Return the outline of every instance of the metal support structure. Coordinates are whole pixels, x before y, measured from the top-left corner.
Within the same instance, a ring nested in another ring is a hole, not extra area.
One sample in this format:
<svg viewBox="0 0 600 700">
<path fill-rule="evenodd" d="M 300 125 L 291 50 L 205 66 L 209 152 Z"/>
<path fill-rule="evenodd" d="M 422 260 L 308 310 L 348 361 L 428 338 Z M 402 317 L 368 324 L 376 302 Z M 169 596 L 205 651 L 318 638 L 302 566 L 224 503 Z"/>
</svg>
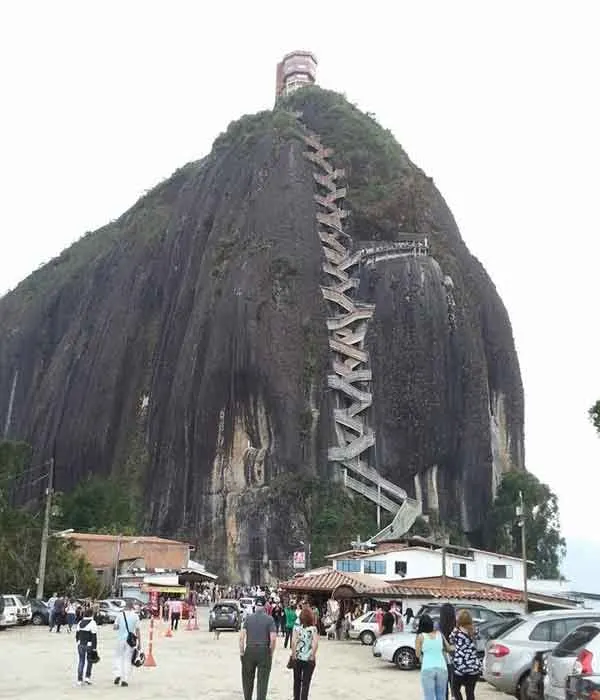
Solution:
<svg viewBox="0 0 600 700">
<path fill-rule="evenodd" d="M 51 512 L 53 490 L 54 478 L 54 458 L 51 458 L 48 476 L 48 484 L 46 490 L 46 499 L 42 532 L 38 573 L 37 579 L 36 598 L 43 599 L 44 595 L 44 589 L 46 566 L 48 542 L 49 538 L 49 528 Z"/>
</svg>

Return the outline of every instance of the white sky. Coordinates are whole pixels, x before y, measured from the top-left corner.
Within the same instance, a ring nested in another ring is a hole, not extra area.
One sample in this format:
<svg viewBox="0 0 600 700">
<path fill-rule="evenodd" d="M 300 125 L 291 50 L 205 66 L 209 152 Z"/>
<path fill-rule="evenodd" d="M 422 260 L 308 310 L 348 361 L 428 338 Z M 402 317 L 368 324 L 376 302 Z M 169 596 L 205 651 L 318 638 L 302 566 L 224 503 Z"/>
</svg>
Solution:
<svg viewBox="0 0 600 700">
<path fill-rule="evenodd" d="M 313 50 L 319 59 L 318 83 L 341 92 L 392 130 L 413 160 L 432 176 L 454 212 L 466 242 L 491 275 L 509 311 L 518 348 L 525 387 L 527 467 L 559 493 L 565 535 L 600 542 L 596 508 L 600 461 L 600 443 L 587 420 L 586 410 L 600 396 L 598 260 L 600 253 L 596 207 L 600 162 L 597 11 L 593 2 L 409 2 L 376 0 L 344 3 L 243 1 L 85 2 L 6 1 L 0 6 L 0 217 L 1 225 L 0 292 L 6 290 L 83 234 L 118 216 L 145 191 L 183 164 L 207 153 L 215 137 L 238 116 L 273 106 L 276 63 L 284 53 L 297 47 Z"/>
</svg>

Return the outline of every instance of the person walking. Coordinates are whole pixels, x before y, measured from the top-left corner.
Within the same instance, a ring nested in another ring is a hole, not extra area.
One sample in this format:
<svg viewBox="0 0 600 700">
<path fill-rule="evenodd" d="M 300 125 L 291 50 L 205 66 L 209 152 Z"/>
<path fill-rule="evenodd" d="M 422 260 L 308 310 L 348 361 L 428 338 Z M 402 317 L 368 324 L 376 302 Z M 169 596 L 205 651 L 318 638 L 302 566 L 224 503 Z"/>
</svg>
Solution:
<svg viewBox="0 0 600 700">
<path fill-rule="evenodd" d="M 80 621 L 77 626 L 75 636 L 77 647 L 78 657 L 77 680 L 77 685 L 82 686 L 84 679 L 84 670 L 85 672 L 85 685 L 92 685 L 91 677 L 93 665 L 93 658 L 97 653 L 97 625 L 93 618 L 93 612 L 91 608 L 86 608 Z"/>
<path fill-rule="evenodd" d="M 56 632 L 60 634 L 61 626 L 65 624 L 65 598 L 61 596 L 56 598 L 54 605 L 54 613 L 53 624 L 56 625 Z M 52 631 L 52 626 L 49 630 Z"/>
<path fill-rule="evenodd" d="M 461 688 L 465 687 L 466 700 L 474 700 L 476 683 L 481 673 L 481 664 L 474 639 L 475 635 L 473 621 L 470 613 L 466 610 L 459 610 L 456 621 L 457 626 L 450 635 L 450 642 L 455 648 L 452 660 L 453 672 L 453 682 L 452 686 L 454 698 L 458 700 L 463 699 Z"/>
<path fill-rule="evenodd" d="M 47 602 L 47 606 L 49 611 L 49 632 L 52 632 L 55 623 L 54 616 L 54 606 L 59 595 L 55 592 L 49 599 Z"/>
<path fill-rule="evenodd" d="M 291 644 L 292 635 L 293 631 L 296 621 L 296 613 L 295 608 L 289 600 L 285 607 L 284 612 L 285 635 L 284 642 L 284 648 L 287 648 L 289 642 Z"/>
<path fill-rule="evenodd" d="M 68 629 L 69 634 L 72 630 L 72 629 L 76 622 L 76 609 L 75 605 L 73 601 L 69 600 L 66 605 L 65 611 L 66 615 L 66 621 Z"/>
<path fill-rule="evenodd" d="M 307 700 L 311 681 L 315 669 L 319 638 L 319 634 L 315 622 L 315 618 L 311 608 L 307 606 L 300 613 L 300 625 L 294 629 L 291 647 L 291 658 L 293 670 L 294 686 L 293 685 L 294 700 Z"/>
<path fill-rule="evenodd" d="M 434 624 L 432 618 L 427 615 L 423 615 L 420 620 L 415 646 L 416 654 L 421 663 L 421 682 L 424 700 L 446 700 L 448 677 L 446 658 L 443 651 L 449 652 L 454 649 L 445 641 L 441 632 L 434 630 Z"/>
<path fill-rule="evenodd" d="M 451 644 L 450 637 L 456 626 L 456 612 L 454 606 L 450 603 L 445 603 L 440 607 L 439 630 L 446 641 Z M 447 657 L 448 683 L 446 695 L 448 699 L 448 686 L 454 698 L 453 681 L 454 672 L 451 657 Z"/>
<path fill-rule="evenodd" d="M 255 678 L 257 674 L 257 689 L 256 700 L 266 700 L 273 655 L 275 650 L 277 636 L 275 630 L 275 624 L 272 617 L 265 613 L 265 600 L 262 596 L 255 601 L 255 612 L 249 615 L 243 623 L 239 641 L 244 700 L 252 700 Z"/>
<path fill-rule="evenodd" d="M 132 603 L 129 599 L 126 603 L 126 609 L 121 613 L 117 615 L 113 628 L 117 631 L 117 644 L 115 650 L 113 661 L 114 685 L 120 685 L 122 688 L 128 686 L 129 675 L 132 665 L 132 656 L 134 648 L 140 649 L 141 645 L 140 634 L 140 623 L 138 615 L 132 610 Z"/>
<path fill-rule="evenodd" d="M 170 614 L 171 618 L 171 630 L 178 630 L 178 625 L 181 618 L 183 606 L 181 599 L 174 599 L 169 601 Z"/>
</svg>

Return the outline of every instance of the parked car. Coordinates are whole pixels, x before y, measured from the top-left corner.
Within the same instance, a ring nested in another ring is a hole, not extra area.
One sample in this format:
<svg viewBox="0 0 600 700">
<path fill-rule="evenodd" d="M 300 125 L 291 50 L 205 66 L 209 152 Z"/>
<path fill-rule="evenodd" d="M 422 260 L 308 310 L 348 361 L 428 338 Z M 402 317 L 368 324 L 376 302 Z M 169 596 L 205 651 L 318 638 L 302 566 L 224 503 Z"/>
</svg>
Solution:
<svg viewBox="0 0 600 700">
<path fill-rule="evenodd" d="M 29 603 L 32 611 L 32 616 L 31 623 L 36 626 L 45 625 L 49 625 L 50 612 L 46 602 L 39 599 L 29 599 Z"/>
<path fill-rule="evenodd" d="M 99 612 L 103 614 L 104 618 L 103 622 L 114 623 L 118 615 L 120 615 L 123 611 L 125 609 L 118 605 L 115 605 L 111 600 L 107 599 L 99 601 Z"/>
<path fill-rule="evenodd" d="M 379 634 L 378 624 L 377 626 L 375 612 L 370 611 L 354 620 L 351 624 L 348 634 L 351 639 L 359 639 L 363 645 L 370 645 L 374 644 Z"/>
<path fill-rule="evenodd" d="M 0 616 L 0 629 L 4 629 L 7 627 L 17 625 L 18 621 L 17 615 L 18 609 L 17 603 L 14 597 L 9 595 L 2 595 L 3 606 L 3 610 Z"/>
<path fill-rule="evenodd" d="M 382 660 L 395 664 L 400 670 L 410 670 L 418 668 L 419 664 L 415 650 L 416 634 L 409 632 L 398 632 L 379 636 L 373 647 L 373 656 Z"/>
<path fill-rule="evenodd" d="M 505 616 L 485 606 L 470 604 L 455 606 L 457 610 L 462 609 L 469 611 L 476 627 L 488 622 L 505 620 Z M 434 602 L 422 605 L 412 622 L 412 631 L 416 633 L 421 616 L 428 614 L 435 622 L 439 621 L 441 608 L 443 603 Z"/>
<path fill-rule="evenodd" d="M 488 621 L 481 624 L 476 628 L 476 645 L 479 656 L 483 658 L 487 644 L 491 640 L 497 638 L 498 636 L 507 632 L 521 621 L 523 617 L 511 617 L 501 616 L 500 619 Z"/>
<path fill-rule="evenodd" d="M 233 600 L 221 600 L 214 605 L 209 614 L 209 632 L 218 629 L 230 629 L 235 631 L 239 631 L 241 624 L 241 619 L 242 615 L 240 607 L 237 601 Z"/>
<path fill-rule="evenodd" d="M 552 651 L 547 655 L 547 671 L 545 676 L 544 693 L 545 700 L 564 700 L 566 692 L 566 683 L 580 652 L 600 634 L 600 621 L 583 625 L 566 635 Z"/>
<path fill-rule="evenodd" d="M 584 648 L 580 650 L 566 683 L 566 689 L 565 696 L 566 700 L 596 700 L 600 695 L 600 635 L 598 635 L 586 643 Z"/>
<path fill-rule="evenodd" d="M 255 604 L 255 599 L 251 597 L 243 597 L 238 599 L 239 604 L 242 611 L 253 612 Z"/>
<path fill-rule="evenodd" d="M 13 597 L 16 599 L 18 608 L 17 615 L 18 624 L 23 625 L 30 623 L 32 619 L 32 611 L 31 606 L 28 601 L 25 597 L 17 594 Z"/>
<path fill-rule="evenodd" d="M 600 611 L 580 610 L 546 611 L 536 612 L 520 619 L 518 623 L 488 642 L 486 648 L 483 667 L 483 676 L 486 681 L 503 692 L 516 696 L 522 700 L 526 700 L 528 696 L 528 684 L 535 653 L 552 650 L 561 639 L 580 625 L 600 620 Z"/>
</svg>

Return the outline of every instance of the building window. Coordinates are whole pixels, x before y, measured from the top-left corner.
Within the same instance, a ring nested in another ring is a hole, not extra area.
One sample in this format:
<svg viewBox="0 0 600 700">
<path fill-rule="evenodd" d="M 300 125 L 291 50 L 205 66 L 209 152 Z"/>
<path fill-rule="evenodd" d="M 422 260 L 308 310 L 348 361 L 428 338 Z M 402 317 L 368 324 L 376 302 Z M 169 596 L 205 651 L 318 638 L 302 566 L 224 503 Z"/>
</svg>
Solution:
<svg viewBox="0 0 600 700">
<path fill-rule="evenodd" d="M 395 561 L 395 573 L 396 575 L 405 576 L 407 575 L 407 562 L 405 561 Z"/>
<path fill-rule="evenodd" d="M 459 577 L 466 578 L 467 574 L 467 567 L 465 563 L 453 563 L 452 568 L 453 573 L 453 577 L 457 578 Z"/>
<path fill-rule="evenodd" d="M 336 568 L 338 571 L 350 573 L 360 573 L 361 569 L 361 564 L 360 560 L 337 560 Z"/>
<path fill-rule="evenodd" d="M 364 574 L 386 574 L 386 560 L 364 560 Z"/>
<path fill-rule="evenodd" d="M 513 575 L 512 570 L 512 566 L 508 565 L 495 565 L 488 565 L 488 578 L 501 579 L 510 579 Z"/>
</svg>

